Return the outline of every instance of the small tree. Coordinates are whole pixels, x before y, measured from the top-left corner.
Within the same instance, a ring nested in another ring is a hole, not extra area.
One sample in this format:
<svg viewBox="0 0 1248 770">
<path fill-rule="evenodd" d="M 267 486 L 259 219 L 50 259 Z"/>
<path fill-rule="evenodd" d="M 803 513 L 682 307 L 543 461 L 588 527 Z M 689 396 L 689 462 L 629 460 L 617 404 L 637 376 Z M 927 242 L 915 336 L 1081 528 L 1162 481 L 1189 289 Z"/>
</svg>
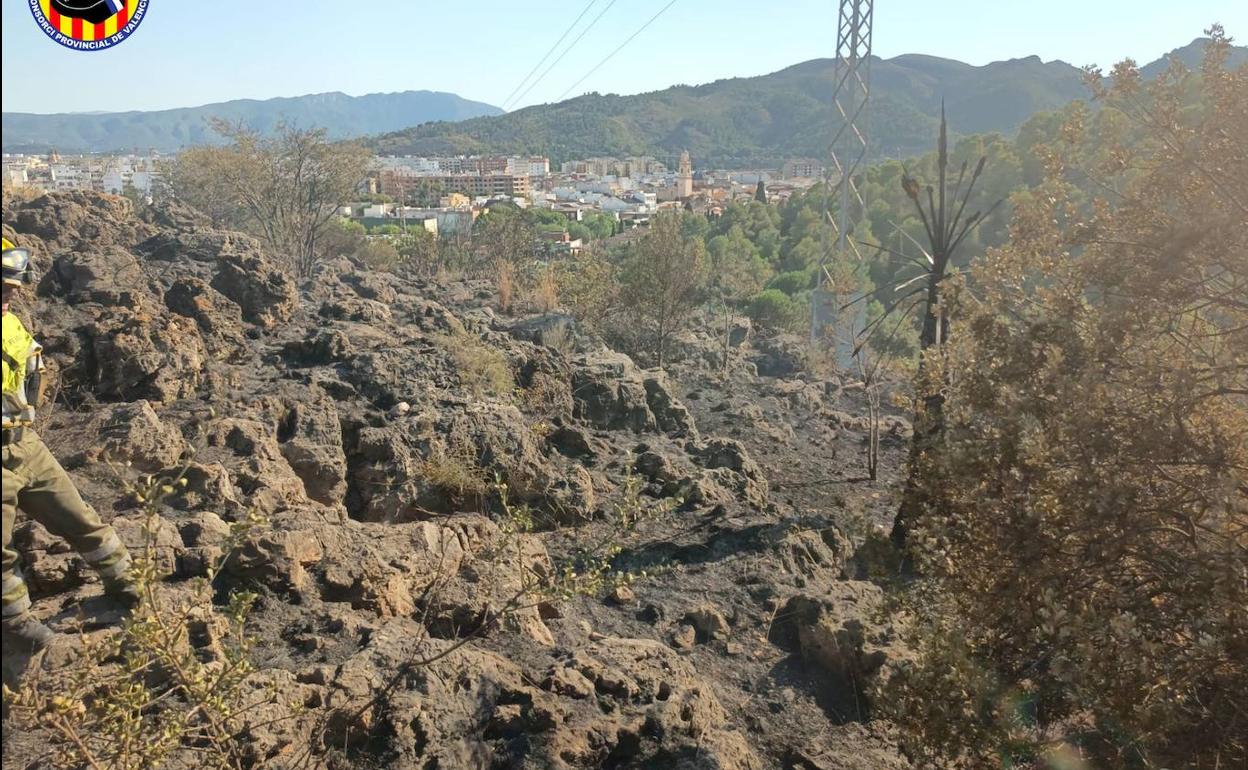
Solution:
<svg viewBox="0 0 1248 770">
<path fill-rule="evenodd" d="M 757 184 L 754 196 L 755 201 L 765 204 L 767 203 L 767 193 L 764 181 L 760 179 Z"/>
<path fill-rule="evenodd" d="M 608 315 L 617 309 L 619 298 L 618 269 L 599 246 L 593 246 L 570 258 L 554 262 L 551 268 L 555 282 L 557 296 L 562 304 L 580 323 L 601 334 Z"/>
<path fill-rule="evenodd" d="M 335 219 L 338 207 L 355 193 L 371 166 L 371 154 L 358 144 L 329 142 L 323 129 L 298 129 L 283 123 L 271 137 L 251 129 L 216 119 L 212 127 L 230 142 L 227 146 L 194 148 L 184 151 L 175 162 L 170 181 L 175 196 L 208 213 L 218 224 L 240 227 L 260 236 L 272 250 L 288 258 L 292 271 L 301 276 L 309 276 L 321 254 L 318 248 L 322 238 Z"/>
<path fill-rule="evenodd" d="M 621 272 L 621 302 L 659 367 L 663 366 L 671 337 L 684 328 L 698 303 L 700 292 L 705 282 L 705 248 L 700 240 L 686 239 L 682 233 L 680 215 L 665 212 L 655 218 L 648 233 L 640 239 L 624 263 Z"/>
<path fill-rule="evenodd" d="M 473 230 L 473 250 L 476 254 L 478 269 L 488 267 L 497 271 L 499 263 L 509 263 L 513 271 L 518 266 L 525 266 L 534 258 L 537 247 L 537 232 L 533 225 L 525 218 L 524 213 L 513 206 L 495 206 L 478 218 Z"/>
<path fill-rule="evenodd" d="M 771 275 L 771 270 L 740 227 L 735 225 L 725 234 L 712 238 L 707 245 L 710 264 L 708 283 L 717 296 L 722 312 L 722 323 L 723 369 L 727 371 L 731 346 L 731 332 L 737 306 L 760 291 Z"/>
<path fill-rule="evenodd" d="M 405 269 L 418 275 L 431 275 L 436 271 L 439 254 L 439 245 L 437 236 L 422 228 L 417 228 L 410 231 L 397 242 L 397 250 L 402 259 L 401 263 Z"/>
</svg>

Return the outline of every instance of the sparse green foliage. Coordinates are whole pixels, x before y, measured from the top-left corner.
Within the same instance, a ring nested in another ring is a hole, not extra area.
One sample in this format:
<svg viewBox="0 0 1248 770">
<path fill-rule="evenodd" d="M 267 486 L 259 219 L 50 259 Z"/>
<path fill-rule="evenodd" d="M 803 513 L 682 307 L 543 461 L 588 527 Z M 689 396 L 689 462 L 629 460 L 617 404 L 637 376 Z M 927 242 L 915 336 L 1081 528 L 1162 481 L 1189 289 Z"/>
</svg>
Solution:
<svg viewBox="0 0 1248 770">
<path fill-rule="evenodd" d="M 393 271 L 400 262 L 401 256 L 394 246 L 387 240 L 380 238 L 370 238 L 357 250 L 356 255 L 372 270 Z"/>
<path fill-rule="evenodd" d="M 489 489 L 488 480 L 471 447 L 463 444 L 456 444 L 448 448 L 440 445 L 434 447 L 421 463 L 421 475 L 426 482 L 440 489 L 455 501 L 464 502 L 475 499 L 479 502 Z"/>
<path fill-rule="evenodd" d="M 620 298 L 622 307 L 641 336 L 641 343 L 658 365 L 662 367 L 672 336 L 685 328 L 691 314 L 698 304 L 705 280 L 705 249 L 701 241 L 686 238 L 682 233 L 680 216 L 672 214 L 663 214 L 655 218 L 650 230 L 638 243 L 622 265 L 620 277 Z"/>
<path fill-rule="evenodd" d="M 395 245 L 401 259 L 400 263 L 405 272 L 421 276 L 433 275 L 437 270 L 439 259 L 439 244 L 437 236 L 423 228 L 410 228 L 408 233 L 397 240 Z"/>
<path fill-rule="evenodd" d="M 514 378 L 505 355 L 500 351 L 486 344 L 471 334 L 461 332 L 434 337 L 434 343 L 448 353 L 455 367 L 461 383 L 472 393 L 479 396 L 508 397 L 514 389 Z"/>
<path fill-rule="evenodd" d="M 250 530 L 265 523 L 253 514 L 232 524 L 222 561 L 171 603 L 162 587 L 155 543 L 161 504 L 186 484 L 180 475 L 148 477 L 130 491 L 147 513 L 144 545 L 135 555 L 132 572 L 142 600 L 119 630 L 80 637 L 74 665 L 29 677 L 17 693 L 6 694 L 17 729 L 38 730 L 50 737 L 56 767 L 89 767 L 98 770 L 157 770 L 173 759 L 194 757 L 195 766 L 231 770 L 252 766 L 244 730 L 246 716 L 255 709 L 282 704 L 276 692 L 253 693 L 242 684 L 254 671 L 249 655 L 253 642 L 244 627 L 256 595 L 234 591 L 223 609 L 215 607 L 211 577 Z M 206 649 L 199 640 L 206 636 L 213 641 Z"/>
<path fill-rule="evenodd" d="M 283 125 L 269 138 L 253 130 L 218 120 L 213 128 L 230 142 L 224 147 L 194 147 L 181 152 L 169 172 L 168 183 L 175 196 L 210 215 L 217 224 L 246 230 L 260 236 L 273 251 L 290 259 L 291 271 L 301 276 L 308 276 L 323 253 L 321 240 L 337 217 L 337 208 L 353 194 L 371 166 L 371 154 L 356 144 L 330 142 L 322 129 L 305 130 Z"/>
<path fill-rule="evenodd" d="M 601 331 L 604 320 L 618 305 L 619 289 L 616 267 L 599 248 L 591 248 L 582 252 L 579 256 L 557 262 L 551 268 L 560 302 L 580 323 L 596 331 Z"/>
</svg>

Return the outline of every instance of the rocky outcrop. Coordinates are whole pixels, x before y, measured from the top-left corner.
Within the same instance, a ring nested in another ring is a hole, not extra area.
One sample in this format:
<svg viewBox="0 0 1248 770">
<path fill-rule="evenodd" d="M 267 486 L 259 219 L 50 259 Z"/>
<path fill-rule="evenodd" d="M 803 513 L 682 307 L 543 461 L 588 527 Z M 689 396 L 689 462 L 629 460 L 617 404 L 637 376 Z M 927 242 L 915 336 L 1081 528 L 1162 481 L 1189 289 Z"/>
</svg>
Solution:
<svg viewBox="0 0 1248 770">
<path fill-rule="evenodd" d="M 237 304 L 246 320 L 264 327 L 270 327 L 289 318 L 298 304 L 299 296 L 293 279 L 271 262 L 255 254 L 226 254 L 218 257 L 218 271 L 212 282 L 212 287 Z"/>
<path fill-rule="evenodd" d="M 884 617 L 882 606 L 884 599 L 881 589 L 872 583 L 860 581 L 842 581 L 831 585 L 831 594 L 819 596 L 799 594 L 790 598 L 776 616 L 782 620 L 772 626 L 771 639 L 799 653 L 808 665 L 829 676 L 839 686 L 853 691 L 861 709 L 855 716 L 859 719 L 868 719 L 873 687 L 894 673 L 907 655 L 897 639 L 898 632 Z"/>
<path fill-rule="evenodd" d="M 665 376 L 660 372 L 648 373 L 638 369 L 627 355 L 604 350 L 576 359 L 572 377 L 572 390 L 575 416 L 599 428 L 618 430 L 628 429 L 638 433 L 657 431 L 679 437 L 696 437 L 696 430 L 687 410 L 675 397 Z"/>
<path fill-rule="evenodd" d="M 92 389 L 101 399 L 116 400 L 143 398 L 162 403 L 194 395 L 203 381 L 203 367 L 207 354 L 200 336 L 188 321 L 167 315 L 118 308 L 106 311 L 80 331 L 87 342 L 86 359 L 79 363 L 86 366 Z"/>
<path fill-rule="evenodd" d="M 187 452 L 189 448 L 180 431 L 162 421 L 147 400 L 113 405 L 104 410 L 99 419 L 99 435 L 102 442 L 98 455 L 88 458 L 94 461 L 101 460 L 129 464 L 140 471 L 153 472 L 176 468 Z"/>
</svg>

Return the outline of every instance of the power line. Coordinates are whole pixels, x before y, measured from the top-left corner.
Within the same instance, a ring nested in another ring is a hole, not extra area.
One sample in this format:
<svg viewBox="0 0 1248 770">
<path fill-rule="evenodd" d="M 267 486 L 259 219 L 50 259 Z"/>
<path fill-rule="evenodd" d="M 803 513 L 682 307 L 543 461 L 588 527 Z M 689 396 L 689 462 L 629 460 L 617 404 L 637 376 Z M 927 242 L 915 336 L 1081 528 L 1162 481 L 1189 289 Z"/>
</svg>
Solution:
<svg viewBox="0 0 1248 770">
<path fill-rule="evenodd" d="M 525 77 L 518 84 L 503 102 L 501 106 L 505 109 L 514 96 L 537 71 L 563 42 L 586 14 L 599 0 L 590 0 L 589 2 L 572 23 Z"/>
<path fill-rule="evenodd" d="M 635 32 L 581 78 L 577 81 L 562 94 L 557 98 L 561 102 L 567 95 L 604 65 L 620 51 L 639 35 L 672 6 L 678 1 L 672 0 L 661 9 Z"/>
<path fill-rule="evenodd" d="M 553 70 L 569 51 L 577 45 L 587 32 L 595 26 L 599 19 L 615 4 L 616 0 L 611 0 L 594 18 L 581 32 L 576 38 L 528 87 L 517 99 L 517 103 L 523 100 L 524 97 Z"/>
</svg>

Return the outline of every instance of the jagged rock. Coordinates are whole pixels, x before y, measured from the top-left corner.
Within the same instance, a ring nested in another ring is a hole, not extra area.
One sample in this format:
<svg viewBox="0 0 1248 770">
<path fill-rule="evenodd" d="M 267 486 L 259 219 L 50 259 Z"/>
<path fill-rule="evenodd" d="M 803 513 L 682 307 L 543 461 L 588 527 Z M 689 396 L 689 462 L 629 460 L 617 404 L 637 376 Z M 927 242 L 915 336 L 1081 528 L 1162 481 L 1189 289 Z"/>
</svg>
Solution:
<svg viewBox="0 0 1248 770">
<path fill-rule="evenodd" d="M 750 457 L 741 443 L 731 439 L 713 438 L 700 445 L 691 445 L 689 452 L 690 456 L 701 465 L 723 486 L 734 490 L 738 498 L 761 507 L 767 504 L 768 484 L 762 471 Z M 733 476 L 725 476 L 721 471 L 729 471 Z"/>
<path fill-rule="evenodd" d="M 68 553 L 72 551 L 71 546 L 62 538 L 53 536 L 41 523 L 31 520 L 17 522 L 13 532 L 13 544 L 20 552 L 25 553 L 36 551 L 51 553 Z"/>
<path fill-rule="evenodd" d="M 832 584 L 830 594 L 813 597 L 799 594 L 790 598 L 777 615 L 771 631 L 773 641 L 797 652 L 811 665 L 831 675 L 855 690 L 862 701 L 868 704 L 871 686 L 878 678 L 891 676 L 897 664 L 908 656 L 897 640 L 896 631 L 889 625 L 879 621 L 884 592 L 875 584 L 862 581 L 840 581 Z"/>
<path fill-rule="evenodd" d="M 757 367 L 757 375 L 771 377 L 787 377 L 805 369 L 807 361 L 807 344 L 795 335 L 781 334 L 773 337 L 756 339 L 755 346 L 758 352 L 751 362 Z"/>
<path fill-rule="evenodd" d="M 223 254 L 218 259 L 218 272 L 211 282 L 212 287 L 237 304 L 246 320 L 264 327 L 270 327 L 289 318 L 299 304 L 299 295 L 293 280 L 273 264 L 256 254 Z"/>
<path fill-rule="evenodd" d="M 288 413 L 279 427 L 279 438 L 281 451 L 295 473 L 303 482 L 307 497 L 327 505 L 342 505 L 347 487 L 347 464 L 342 442 L 342 433 L 337 408 L 333 400 L 322 394 L 316 394 L 312 400 L 303 400 L 290 405 Z"/>
<path fill-rule="evenodd" d="M 314 329 L 309 331 L 308 336 L 297 342 L 288 343 L 285 347 L 285 352 L 289 355 L 302 360 L 306 364 L 315 365 L 347 360 L 352 351 L 351 341 L 346 333 L 340 329 Z"/>
<path fill-rule="evenodd" d="M 77 553 L 51 553 L 44 551 L 25 551 L 23 555 L 23 574 L 32 595 L 38 596 L 62 593 L 85 583 L 90 569 Z"/>
<path fill-rule="evenodd" d="M 542 684 L 542 689 L 561 695 L 579 699 L 589 698 L 594 695 L 595 691 L 594 683 L 578 670 L 569 666 L 552 666 Z"/>
<path fill-rule="evenodd" d="M 601 442 L 596 441 L 584 431 L 573 426 L 561 425 L 551 432 L 547 438 L 547 443 L 561 454 L 568 457 L 592 463 L 603 449 Z"/>
<path fill-rule="evenodd" d="M 246 343 L 242 329 L 243 324 L 241 310 L 237 304 L 225 297 L 199 278 L 187 277 L 174 282 L 164 295 L 166 305 L 173 312 L 194 320 L 216 356 L 237 360 L 245 356 Z"/>
<path fill-rule="evenodd" d="M 729 331 L 728 340 L 731 347 L 738 348 L 742 347 L 751 339 L 753 332 L 752 320 L 747 317 L 738 317 L 733 320 L 732 326 Z"/>
<path fill-rule="evenodd" d="M 244 540 L 227 564 L 227 570 L 231 575 L 244 580 L 254 580 L 281 594 L 297 596 L 314 591 L 312 579 L 307 570 L 308 565 L 320 563 L 325 551 L 318 538 L 311 532 L 273 528 L 256 533 Z"/>
<path fill-rule="evenodd" d="M 425 300 L 421 300 L 408 310 L 422 331 L 428 333 L 460 334 L 465 331 L 462 322 L 444 306 L 436 302 Z"/>
<path fill-rule="evenodd" d="M 671 644 L 678 649 L 685 650 L 691 649 L 697 644 L 697 630 L 691 625 L 683 623 L 676 626 L 671 635 Z"/>
<path fill-rule="evenodd" d="M 158 570 L 163 573 L 175 572 L 179 558 L 186 552 L 182 539 L 173 523 L 165 517 L 157 515 L 148 517 L 145 513 L 113 517 L 109 523 L 114 527 L 123 543 L 134 553 L 150 547 Z"/>
<path fill-rule="evenodd" d="M 146 399 L 107 407 L 101 416 L 98 431 L 103 444 L 97 450 L 88 452 L 87 457 L 92 461 L 105 460 L 120 463 L 129 462 L 136 470 L 155 472 L 176 467 L 188 448 L 180 431 L 162 421 Z"/>
<path fill-rule="evenodd" d="M 741 770 L 759 767 L 758 759 L 740 734 L 728 728 L 726 712 L 709 687 L 699 680 L 691 664 L 667 647 L 653 640 L 607 637 L 573 653 L 565 663 L 594 684 L 595 692 L 612 703 L 618 717 L 605 722 L 599 717 L 579 710 L 571 713 L 551 738 L 551 747 L 562 761 L 554 767 L 598 767 L 606 755 L 631 758 L 639 766 L 647 766 L 646 758 L 653 750 L 669 756 L 680 756 L 686 748 L 697 745 L 696 760 L 686 765 L 690 767 Z M 640 740 L 642 733 L 655 736 L 658 746 L 648 750 Z"/>
<path fill-rule="evenodd" d="M 97 248 L 108 245 L 130 246 L 151 236 L 151 226 L 135 219 L 133 203 L 124 197 L 83 191 L 47 193 L 6 211 L 6 224 L 10 225 L 18 232 L 37 236 L 43 243 L 43 253 Z"/>
<path fill-rule="evenodd" d="M 133 254 L 118 246 L 100 246 L 88 251 L 76 251 L 55 257 L 48 279 L 53 293 L 63 296 L 73 302 L 94 302 L 138 309 L 146 302 L 150 304 L 152 295 L 147 286 L 147 278 Z"/>
<path fill-rule="evenodd" d="M 776 547 L 786 575 L 800 576 L 805 581 L 816 579 L 832 580 L 841 578 L 851 554 L 852 547 L 847 537 L 834 527 L 826 527 L 820 530 L 803 530 L 787 534 Z"/>
<path fill-rule="evenodd" d="M 217 420 L 209 425 L 205 437 L 207 446 L 212 450 L 205 456 L 220 460 L 229 471 L 235 487 L 245 494 L 249 505 L 264 513 L 271 513 L 307 500 L 304 484 L 285 458 L 273 432 L 268 426 L 255 420 L 231 417 Z"/>
<path fill-rule="evenodd" d="M 697 438 L 697 429 L 687 408 L 673 396 L 666 375 L 661 372 L 647 374 L 643 381 L 646 394 L 646 403 L 653 415 L 659 430 L 672 436 L 678 437 Z"/>
<path fill-rule="evenodd" d="M 393 278 L 377 272 L 350 272 L 342 276 L 342 281 L 349 286 L 362 298 L 368 300 L 374 300 L 384 305 L 388 305 L 394 302 L 398 295 L 392 284 Z"/>
<path fill-rule="evenodd" d="M 181 476 L 186 483 L 179 493 L 167 502 L 170 506 L 183 510 L 199 510 L 207 507 L 231 514 L 239 513 L 244 507 L 224 465 L 218 462 L 212 463 L 189 462 L 181 469 Z"/>
<path fill-rule="evenodd" d="M 210 567 L 215 567 L 224 555 L 224 547 L 230 536 L 230 526 L 216 514 L 210 511 L 197 513 L 193 518 L 181 522 L 177 527 L 185 550 L 178 556 L 176 574 L 182 577 L 205 575 Z"/>
<path fill-rule="evenodd" d="M 550 471 L 540 498 L 544 508 L 550 512 L 555 523 L 566 526 L 582 523 L 590 519 L 597 504 L 597 498 L 591 474 L 582 466 L 574 465 L 569 468 Z"/>
<path fill-rule="evenodd" d="M 259 253 L 261 249 L 259 242 L 251 236 L 242 233 L 216 230 L 186 221 L 174 225 L 177 230 L 160 232 L 135 247 L 135 251 L 152 260 L 173 261 L 183 258 L 203 263 L 215 263 L 219 257 L 229 254 Z M 166 205 L 165 214 L 172 214 L 174 219 L 185 219 L 181 212 L 174 213 Z M 161 219 L 163 215 L 157 214 L 156 219 Z M 195 217 L 192 209 L 190 216 Z"/>
<path fill-rule="evenodd" d="M 663 483 L 669 483 L 677 480 L 677 474 L 669 458 L 656 452 L 647 450 L 640 453 L 634 462 L 634 469 L 648 480 Z"/>
<path fill-rule="evenodd" d="M 654 430 L 656 423 L 647 403 L 647 395 L 643 381 L 631 359 L 621 353 L 601 352 L 579 359 L 572 375 L 572 388 L 576 417 L 585 420 L 598 427 L 609 429 L 630 429 L 636 432 Z"/>
<path fill-rule="evenodd" d="M 346 320 L 373 325 L 383 325 L 394 318 L 389 306 L 379 301 L 361 298 L 357 296 L 345 296 L 332 301 L 324 302 L 317 313 L 324 318 L 338 320 Z"/>
<path fill-rule="evenodd" d="M 146 398 L 162 403 L 194 394 L 201 379 L 206 354 L 200 336 L 191 329 L 189 321 L 114 308 L 104 313 L 83 330 L 90 343 L 89 375 L 93 389 L 100 398 L 124 400 Z"/>
<path fill-rule="evenodd" d="M 696 630 L 698 641 L 703 642 L 725 637 L 731 632 L 731 627 L 728 621 L 718 609 L 708 604 L 687 612 L 682 621 Z"/>
</svg>

